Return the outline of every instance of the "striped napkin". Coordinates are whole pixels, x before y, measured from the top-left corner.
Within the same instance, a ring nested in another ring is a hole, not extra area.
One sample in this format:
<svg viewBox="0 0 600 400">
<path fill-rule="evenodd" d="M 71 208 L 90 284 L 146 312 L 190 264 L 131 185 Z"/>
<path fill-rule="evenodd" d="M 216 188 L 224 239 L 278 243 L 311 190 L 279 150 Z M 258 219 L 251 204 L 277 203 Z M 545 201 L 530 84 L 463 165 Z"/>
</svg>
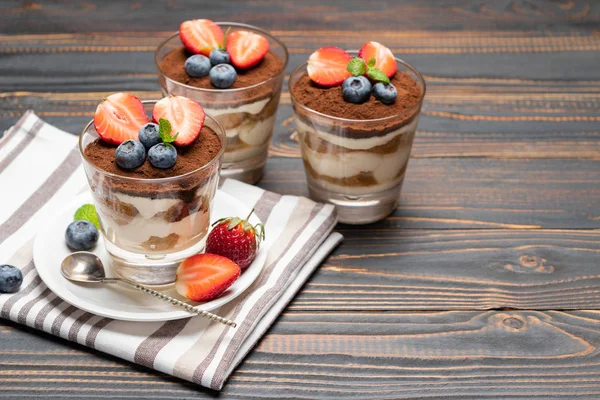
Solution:
<svg viewBox="0 0 600 400">
<path fill-rule="evenodd" d="M 257 215 L 266 224 L 268 257 L 263 272 L 244 294 L 213 312 L 236 321 L 238 327 L 234 329 L 201 317 L 165 322 L 130 322 L 114 320 L 87 313 L 61 300 L 44 285 L 37 273 L 32 258 L 32 242 L 37 229 L 55 212 L 79 193 L 86 190 L 87 184 L 76 142 L 76 138 L 44 122 L 29 110 L 0 140 L 0 187 L 8 188 L 10 196 L 3 196 L 0 211 L 0 262 L 14 265 L 22 269 L 24 281 L 20 291 L 14 294 L 0 294 L 0 316 L 113 355 L 219 391 L 229 375 L 269 327 L 318 265 L 341 240 L 343 236 L 332 231 L 337 219 L 332 206 L 315 203 L 303 197 L 283 196 L 232 180 L 226 180 L 220 189 L 255 208 Z"/>
</svg>

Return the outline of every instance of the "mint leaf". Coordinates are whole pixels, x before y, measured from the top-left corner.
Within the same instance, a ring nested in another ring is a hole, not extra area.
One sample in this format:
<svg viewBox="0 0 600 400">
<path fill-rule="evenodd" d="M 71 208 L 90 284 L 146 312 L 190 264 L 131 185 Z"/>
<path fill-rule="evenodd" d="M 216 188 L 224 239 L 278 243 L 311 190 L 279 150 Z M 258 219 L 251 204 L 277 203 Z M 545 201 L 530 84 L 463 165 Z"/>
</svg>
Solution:
<svg viewBox="0 0 600 400">
<path fill-rule="evenodd" d="M 94 224 L 99 230 L 101 229 L 99 220 L 94 204 L 84 204 L 75 211 L 74 217 L 74 221 L 81 220 L 85 220 L 90 222 Z"/>
<path fill-rule="evenodd" d="M 368 67 L 370 68 L 375 67 L 376 61 L 377 60 L 373 57 L 369 59 L 368 63 Z"/>
<path fill-rule="evenodd" d="M 379 69 L 375 67 L 370 67 L 367 72 L 367 76 L 371 79 L 375 81 L 381 81 L 379 82 L 389 83 L 390 81 L 388 77 Z"/>
<path fill-rule="evenodd" d="M 347 66 L 347 71 L 351 73 L 354 76 L 359 76 L 364 75 L 367 69 L 367 67 L 363 59 L 361 58 L 355 57 L 350 60 Z"/>
<path fill-rule="evenodd" d="M 160 118 L 159 121 L 159 131 L 158 133 L 162 141 L 167 144 L 175 141 L 178 135 L 178 133 L 173 136 L 171 136 L 172 128 L 170 123 L 167 119 Z"/>
</svg>

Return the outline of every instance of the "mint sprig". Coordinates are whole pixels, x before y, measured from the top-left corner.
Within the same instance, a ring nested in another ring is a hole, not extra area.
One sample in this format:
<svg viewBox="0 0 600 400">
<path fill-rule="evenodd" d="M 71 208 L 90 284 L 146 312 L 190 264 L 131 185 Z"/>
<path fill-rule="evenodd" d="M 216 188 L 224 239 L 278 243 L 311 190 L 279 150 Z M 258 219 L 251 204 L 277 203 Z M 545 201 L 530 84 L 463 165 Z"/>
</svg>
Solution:
<svg viewBox="0 0 600 400">
<path fill-rule="evenodd" d="M 161 118 L 159 120 L 159 129 L 158 134 L 161 139 L 165 144 L 169 144 L 175 141 L 178 135 L 178 133 L 171 137 L 172 127 L 169 121 L 165 119 Z"/>
<path fill-rule="evenodd" d="M 389 79 L 379 68 L 375 67 L 376 60 L 373 56 L 366 64 L 362 58 L 356 57 L 350 60 L 347 66 L 347 71 L 349 72 L 354 76 L 361 76 L 366 74 L 371 80 L 380 82 L 389 83 L 390 81 Z"/>
<path fill-rule="evenodd" d="M 85 220 L 90 222 L 94 224 L 97 229 L 101 229 L 98 215 L 95 208 L 94 204 L 84 204 L 75 211 L 74 217 L 74 221 L 81 220 Z"/>
<path fill-rule="evenodd" d="M 367 76 L 372 80 L 386 83 L 390 83 L 390 81 L 388 77 L 379 69 L 374 67 L 375 68 L 369 68 L 367 72 Z"/>
<path fill-rule="evenodd" d="M 351 73 L 354 76 L 360 76 L 365 74 L 367 70 L 367 66 L 362 58 L 356 57 L 351 59 L 348 63 L 347 67 L 347 71 Z"/>
</svg>

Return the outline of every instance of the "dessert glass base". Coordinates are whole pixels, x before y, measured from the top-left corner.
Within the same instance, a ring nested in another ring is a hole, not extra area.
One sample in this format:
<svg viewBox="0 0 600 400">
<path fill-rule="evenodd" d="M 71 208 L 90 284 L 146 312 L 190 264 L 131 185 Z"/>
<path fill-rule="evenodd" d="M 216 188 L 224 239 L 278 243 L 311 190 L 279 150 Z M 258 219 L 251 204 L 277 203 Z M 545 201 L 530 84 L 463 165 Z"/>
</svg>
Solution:
<svg viewBox="0 0 600 400">
<path fill-rule="evenodd" d="M 289 84 L 294 113 L 296 130 L 298 134 L 310 197 L 317 201 L 330 203 L 336 206 L 339 221 L 348 224 L 366 224 L 380 220 L 392 213 L 398 204 L 416 130 L 425 89 L 425 84 L 420 74 L 409 65 L 397 59 L 398 71 L 396 77 L 399 91 L 404 98 L 398 98 L 394 108 L 384 109 L 391 114 L 378 119 L 379 110 L 369 119 L 350 119 L 332 116 L 312 109 L 305 104 L 320 96 L 320 88 L 315 87 L 308 77 L 305 64 L 297 68 L 290 76 Z M 331 93 L 343 103 L 339 88 L 328 89 L 329 97 L 321 96 L 328 105 L 332 102 Z M 377 104 L 378 110 L 388 105 Z M 399 84 L 407 84 L 405 91 Z M 364 107 L 360 103 L 352 107 Z"/>
<path fill-rule="evenodd" d="M 177 268 L 183 260 L 204 250 L 206 242 L 206 235 L 202 235 L 202 239 L 195 244 L 181 251 L 165 254 L 153 254 L 151 251 L 146 254 L 142 254 L 126 250 L 119 247 L 105 237 L 105 246 L 111 258 L 111 265 L 114 272 L 121 277 L 133 281 L 149 285 L 162 285 L 174 283 Z"/>
<path fill-rule="evenodd" d="M 218 22 L 223 32 L 241 30 L 254 32 L 266 38 L 269 42 L 269 51 L 259 65 L 245 71 L 238 70 L 237 82 L 229 89 L 216 89 L 207 82 L 209 77 L 191 78 L 185 73 L 183 65 L 187 56 L 178 33 L 173 35 L 159 45 L 154 56 L 158 72 L 159 83 L 164 96 L 175 95 L 187 97 L 196 101 L 202 105 L 207 113 L 215 117 L 224 128 L 227 136 L 226 147 L 220 176 L 236 179 L 251 184 L 258 182 L 262 176 L 275 123 L 277 109 L 284 78 L 284 74 L 288 59 L 287 49 L 283 43 L 265 31 L 253 26 L 238 23 Z M 250 74 L 255 74 L 262 69 L 267 75 L 262 79 L 250 78 Z M 235 87 L 246 82 L 246 86 Z"/>
<path fill-rule="evenodd" d="M 312 183 L 312 179 L 308 177 L 308 186 L 309 196 L 316 201 L 329 203 L 335 205 L 339 222 L 354 225 L 360 225 L 375 222 L 385 218 L 393 212 L 397 206 L 398 202 L 398 194 L 401 190 L 402 182 L 388 190 L 370 195 L 345 195 L 338 192 L 324 189 Z"/>
<path fill-rule="evenodd" d="M 156 171 L 143 166 L 133 171 L 120 170 L 109 161 L 107 165 L 102 165 L 98 159 L 111 160 L 115 149 L 99 140 L 92 121 L 85 128 L 80 137 L 79 145 L 83 158 L 83 163 L 101 225 L 101 230 L 114 272 L 124 278 L 148 285 L 160 285 L 172 283 L 175 279 L 177 267 L 182 260 L 203 250 L 210 224 L 210 213 L 212 200 L 216 192 L 225 144 L 225 133 L 219 123 L 207 114 L 199 139 L 179 151 L 178 162 L 190 161 L 192 167 L 179 175 L 165 176 L 166 170 Z M 151 113 L 154 102 L 144 102 L 147 114 Z M 140 178 L 138 170 L 158 177 L 148 177 Z"/>
</svg>

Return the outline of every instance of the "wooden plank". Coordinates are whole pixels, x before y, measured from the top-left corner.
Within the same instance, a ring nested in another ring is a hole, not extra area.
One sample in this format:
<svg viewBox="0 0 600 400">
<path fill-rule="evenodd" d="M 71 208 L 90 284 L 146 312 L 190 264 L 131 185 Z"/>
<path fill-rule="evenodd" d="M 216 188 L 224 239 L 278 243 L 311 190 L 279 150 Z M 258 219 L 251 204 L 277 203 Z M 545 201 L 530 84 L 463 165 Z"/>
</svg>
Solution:
<svg viewBox="0 0 600 400">
<path fill-rule="evenodd" d="M 290 52 L 288 74 L 297 65 L 306 61 L 308 55 L 331 37 L 335 37 L 335 45 L 351 49 L 360 47 L 365 39 L 378 40 L 390 46 L 396 54 L 414 65 L 434 83 L 446 79 L 478 80 L 489 83 L 497 79 L 512 79 L 520 93 L 532 90 L 530 81 L 541 86 L 537 90 L 543 93 L 547 84 L 551 92 L 556 82 L 565 87 L 597 93 L 599 74 L 597 67 L 597 52 L 600 48 L 600 37 L 592 31 L 557 33 L 542 31 L 525 34 L 521 31 L 488 31 L 480 33 L 460 30 L 439 32 L 422 30 L 401 30 L 394 32 L 379 30 L 359 33 L 329 30 L 318 31 L 278 30 L 273 32 L 285 42 Z M 11 65 L 0 70 L 0 91 L 22 91 L 24 87 L 38 91 L 80 91 L 117 90 L 114 88 L 157 90 L 153 54 L 156 46 L 178 27 L 177 23 L 165 31 L 117 32 L 78 34 L 19 35 L 9 34 L 0 35 L 3 44 L 0 54 Z M 73 70 L 65 71 L 64 65 L 77 65 Z M 577 60 L 577 68 L 571 68 L 575 56 Z M 497 94 L 505 93 L 500 87 Z M 526 63 L 529 68 L 519 68 Z"/>
<path fill-rule="evenodd" d="M 598 352 L 600 317 L 599 311 L 548 312 L 529 311 L 486 311 L 482 312 L 377 312 L 285 313 L 231 377 L 221 396 L 244 399 L 267 398 L 327 399 L 332 398 L 364 399 L 415 398 L 463 399 L 488 397 L 507 399 L 542 398 L 546 399 L 595 398 L 600 394 L 600 361 Z M 98 353 L 89 353 L 81 347 L 3 321 L 0 326 L 7 327 L 10 333 L 0 333 L 4 345 L 0 354 L 0 388 L 5 395 L 15 395 L 91 398 L 113 397 L 126 398 L 211 398 L 214 393 L 165 375 Z"/>
<path fill-rule="evenodd" d="M 545 310 L 556 309 L 600 309 L 600 276 L 597 269 L 600 258 L 600 231 L 530 230 L 402 230 L 388 226 L 387 222 L 377 227 L 342 227 L 338 230 L 345 235 L 345 240 L 325 262 L 290 305 L 293 310 L 463 310 L 508 308 Z"/>
<path fill-rule="evenodd" d="M 104 2 L 100 0 L 90 0 L 83 2 L 71 0 L 58 3 L 36 2 L 23 3 L 13 0 L 4 2 L 0 11 L 0 25 L 7 32 L 48 33 L 63 33 L 66 26 L 71 31 L 82 32 L 136 30 L 148 30 L 148 21 L 152 21 L 157 30 L 167 30 L 192 17 L 219 20 L 237 19 L 247 23 L 270 29 L 284 29 L 291 26 L 303 31 L 326 27 L 348 32 L 350 20 L 354 32 L 372 30 L 376 27 L 386 26 L 391 30 L 404 29 L 456 29 L 487 30 L 491 27 L 498 30 L 513 29 L 542 29 L 549 23 L 555 31 L 572 29 L 574 23 L 587 22 L 590 28 L 600 22 L 600 8 L 597 3 L 583 0 L 574 0 L 566 3 L 515 1 L 466 2 L 459 0 L 452 0 L 441 3 L 434 0 L 420 1 L 369 2 L 349 0 L 342 3 L 331 0 L 312 0 L 297 2 L 254 1 L 250 3 L 236 2 L 233 10 L 231 3 L 187 0 L 168 2 Z M 587 26 L 580 24 L 580 30 Z M 35 24 L 27 23 L 34 20 Z"/>
</svg>

